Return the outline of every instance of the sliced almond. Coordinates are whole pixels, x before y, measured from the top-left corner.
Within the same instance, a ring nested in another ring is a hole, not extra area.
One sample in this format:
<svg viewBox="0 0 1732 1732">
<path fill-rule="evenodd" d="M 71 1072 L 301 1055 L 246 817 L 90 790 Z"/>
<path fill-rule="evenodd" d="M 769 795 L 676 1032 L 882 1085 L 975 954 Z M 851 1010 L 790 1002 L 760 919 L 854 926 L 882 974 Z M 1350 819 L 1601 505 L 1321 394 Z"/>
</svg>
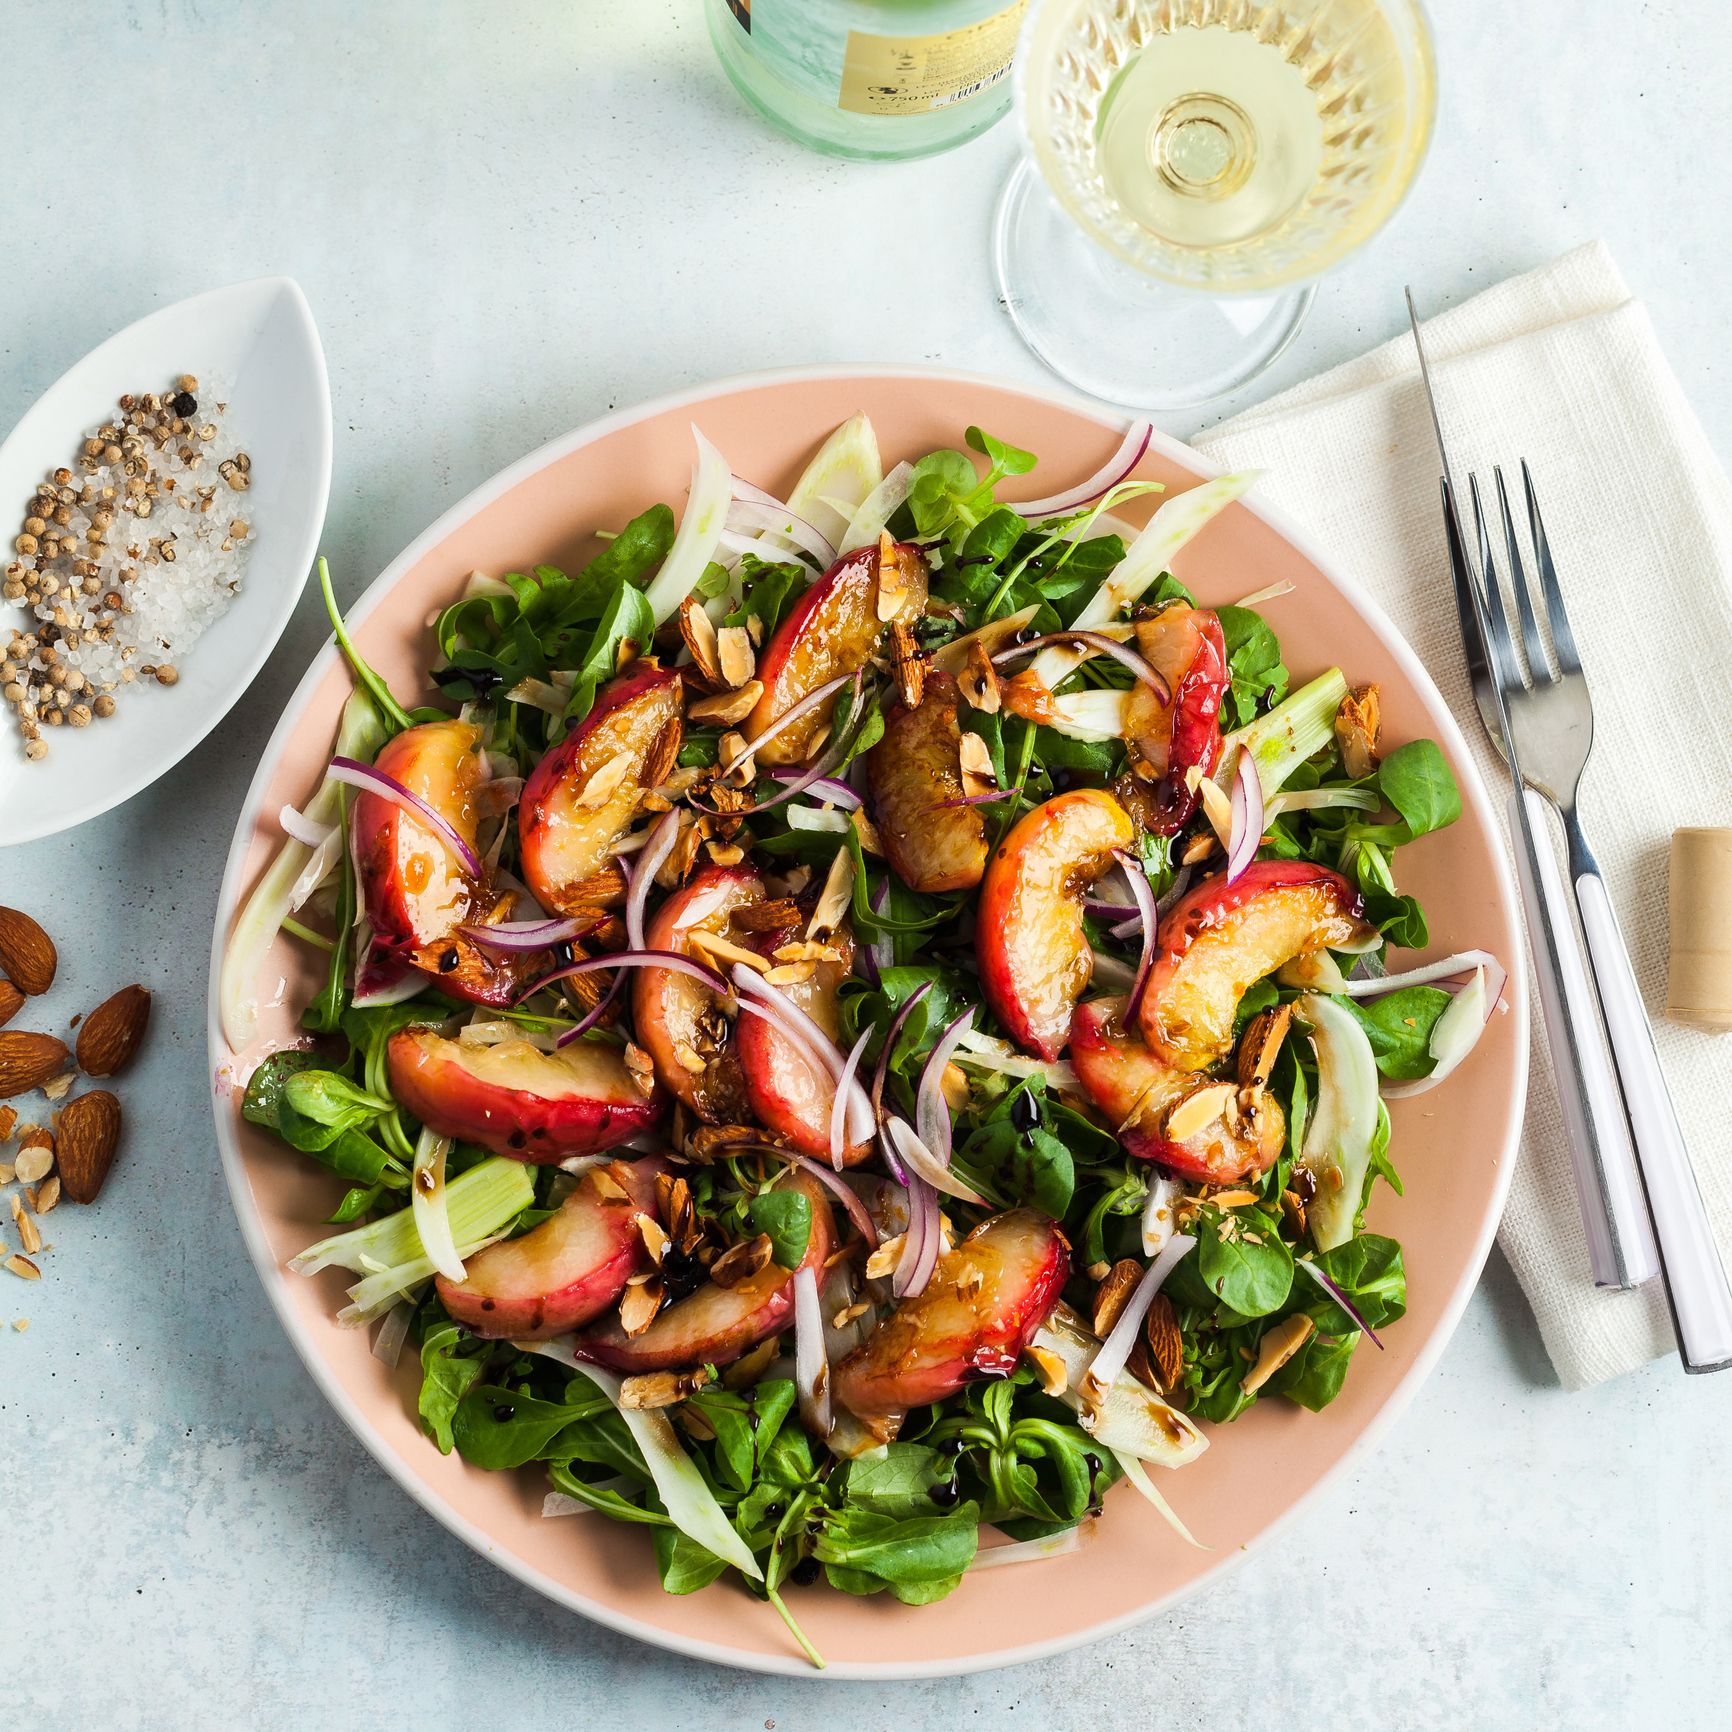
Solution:
<svg viewBox="0 0 1732 1732">
<path fill-rule="evenodd" d="M 51 1134 L 44 1130 L 33 1130 L 25 1133 L 14 1167 L 15 1177 L 19 1183 L 34 1184 L 47 1176 L 53 1166 L 55 1157 L 55 1145 Z"/>
<path fill-rule="evenodd" d="M 1167 1115 L 1163 1133 L 1172 1141 L 1184 1142 L 1222 1117 L 1235 1092 L 1232 1084 L 1223 1083 L 1207 1085 L 1194 1091 L 1176 1103 Z"/>
<path fill-rule="evenodd" d="M 843 1307 L 835 1313 L 831 1320 L 832 1328 L 839 1330 L 872 1311 L 872 1305 L 866 1301 L 857 1301 Z"/>
<path fill-rule="evenodd" d="M 25 1206 L 22 1198 L 15 1193 L 11 1199 L 11 1212 L 23 1251 L 32 1254 L 39 1252 L 42 1246 L 41 1237 L 35 1222 Z"/>
<path fill-rule="evenodd" d="M 718 771 L 727 766 L 719 779 L 740 786 L 751 780 L 754 772 L 751 760 L 746 756 L 749 742 L 739 732 L 731 731 L 723 734 L 718 745 Z"/>
<path fill-rule="evenodd" d="M 1212 831 L 1200 831 L 1189 839 L 1181 852 L 1180 863 L 1184 865 L 1196 865 L 1205 860 L 1217 850 L 1218 842 Z"/>
<path fill-rule="evenodd" d="M 793 897 L 773 897 L 760 902 L 747 904 L 733 911 L 732 923 L 741 929 L 754 932 L 777 932 L 796 927 L 800 919 L 800 909 Z"/>
<path fill-rule="evenodd" d="M 760 974 L 768 974 L 771 965 L 765 957 L 720 935 L 700 928 L 690 928 L 686 934 L 692 947 L 703 952 L 706 958 L 721 965 L 741 964 Z"/>
<path fill-rule="evenodd" d="M 941 1075 L 940 1084 L 941 1092 L 946 1105 L 953 1114 L 959 1114 L 967 1107 L 970 1097 L 970 1088 L 966 1073 L 955 1062 L 947 1062 Z"/>
<path fill-rule="evenodd" d="M 1289 1029 L 1292 1012 L 1292 1003 L 1282 1003 L 1256 1014 L 1247 1027 L 1240 1043 L 1236 1073 L 1243 1088 L 1261 1087 L 1267 1084 Z"/>
<path fill-rule="evenodd" d="M 1091 1322 L 1095 1334 L 1104 1338 L 1112 1329 L 1143 1273 L 1143 1266 L 1133 1259 L 1123 1259 L 1112 1266 L 1097 1288 L 1094 1298 Z"/>
<path fill-rule="evenodd" d="M 1256 1361 L 1251 1370 L 1241 1379 L 1241 1389 L 1246 1393 L 1255 1393 L 1301 1349 L 1314 1331 L 1315 1326 L 1311 1318 L 1302 1313 L 1296 1313 L 1274 1325 L 1264 1333 L 1260 1341 Z"/>
<path fill-rule="evenodd" d="M 795 940 L 777 947 L 773 953 L 774 960 L 778 962 L 839 962 L 843 960 L 842 955 L 834 946 L 809 940 Z"/>
<path fill-rule="evenodd" d="M 865 1269 L 867 1279 L 881 1279 L 893 1273 L 901 1258 L 906 1235 L 900 1234 L 882 1241 L 869 1257 Z"/>
<path fill-rule="evenodd" d="M 875 826 L 861 809 L 851 814 L 851 823 L 859 838 L 864 851 L 882 858 L 884 854 L 882 843 Z"/>
<path fill-rule="evenodd" d="M 745 857 L 745 849 L 735 844 L 710 841 L 705 844 L 705 851 L 712 862 L 719 866 L 727 867 L 739 864 Z"/>
<path fill-rule="evenodd" d="M 1195 790 L 1198 794 L 1204 814 L 1223 848 L 1231 847 L 1232 811 L 1230 798 L 1214 780 L 1200 774 L 1194 765 L 1187 773 L 1187 780 L 1196 775 Z"/>
<path fill-rule="evenodd" d="M 960 694 L 970 706 L 987 714 L 997 713 L 1002 709 L 1003 697 L 1002 682 L 983 644 L 977 640 L 971 644 L 965 664 L 956 677 Z"/>
<path fill-rule="evenodd" d="M 1068 1386 L 1068 1371 L 1064 1359 L 1059 1355 L 1043 1347 L 1031 1346 L 1025 1350 L 1028 1358 L 1032 1361 L 1040 1375 L 1043 1392 L 1051 1398 L 1062 1397 Z"/>
<path fill-rule="evenodd" d="M 924 691 L 925 661 L 919 651 L 911 629 L 900 619 L 891 621 L 888 632 L 891 667 L 900 700 L 905 708 L 912 710 L 920 704 Z"/>
<path fill-rule="evenodd" d="M 1021 631 L 1030 624 L 1040 609 L 1036 603 L 983 626 L 976 631 L 954 639 L 933 652 L 933 665 L 955 677 L 959 677 L 977 646 L 983 651 L 990 662 L 990 657 L 1009 647 Z"/>
<path fill-rule="evenodd" d="M 971 731 L 963 731 L 960 736 L 959 749 L 959 765 L 964 792 L 971 797 L 993 792 L 997 785 L 990 748 L 983 737 Z"/>
<path fill-rule="evenodd" d="M 903 610 L 908 600 L 911 584 L 909 562 L 902 549 L 886 531 L 880 531 L 878 551 L 876 610 L 879 621 L 893 621 Z"/>
<path fill-rule="evenodd" d="M 813 962 L 791 962 L 774 965 L 765 972 L 764 978 L 768 984 L 780 987 L 804 984 L 812 979 L 816 972 L 817 964 Z"/>
<path fill-rule="evenodd" d="M 773 1244 L 768 1234 L 761 1233 L 750 1239 L 737 1242 L 715 1259 L 709 1270 L 711 1279 L 722 1287 L 731 1288 L 758 1273 L 769 1264 L 773 1255 Z"/>
<path fill-rule="evenodd" d="M 18 1121 L 16 1109 L 5 1103 L 0 1103 L 0 1144 L 10 1140 Z"/>
<path fill-rule="evenodd" d="M 624 1063 L 636 1087 L 645 1097 L 653 1094 L 655 1086 L 654 1064 L 646 1051 L 632 1042 L 627 1042 L 624 1053 Z"/>
<path fill-rule="evenodd" d="M 670 1242 L 669 1234 L 656 1219 L 646 1213 L 640 1212 L 636 1219 L 636 1226 L 652 1261 L 659 1265 L 665 1258 Z"/>
<path fill-rule="evenodd" d="M 634 1337 L 644 1332 L 653 1321 L 660 1308 L 664 1289 L 659 1276 L 636 1276 L 629 1281 L 621 1297 L 619 1311 L 621 1325 L 628 1337 Z"/>
<path fill-rule="evenodd" d="M 1247 1189 L 1238 1188 L 1218 1192 L 1206 1200 L 1222 1210 L 1257 1203 L 1259 1198 L 1257 1193 Z"/>
<path fill-rule="evenodd" d="M 650 789 L 660 788 L 675 769 L 679 752 L 683 739 L 683 725 L 679 716 L 669 719 L 659 731 L 644 759 L 638 778 L 643 787 Z M 668 809 L 665 802 L 660 809 Z"/>
<path fill-rule="evenodd" d="M 1306 1229 L 1306 1213 L 1303 1201 L 1295 1191 L 1288 1189 L 1281 1193 L 1281 1203 L 1283 1214 L 1296 1236 L 1302 1237 Z"/>
<path fill-rule="evenodd" d="M 591 1169 L 589 1180 L 598 1197 L 605 1202 L 617 1202 L 630 1200 L 630 1194 L 607 1166 Z"/>
<path fill-rule="evenodd" d="M 1369 776 L 1377 766 L 1381 702 L 1380 686 L 1373 683 L 1354 688 L 1340 704 L 1334 724 L 1334 731 L 1347 776 L 1355 781 Z"/>
<path fill-rule="evenodd" d="M 808 938 L 818 940 L 828 938 L 840 928 L 850 906 L 855 880 L 855 868 L 852 850 L 840 847 L 833 857 L 822 889 L 806 930 Z"/>
<path fill-rule="evenodd" d="M 702 603 L 695 595 L 688 595 L 680 606 L 678 629 L 701 679 L 713 685 L 721 682 L 721 673 L 717 632 Z"/>
<path fill-rule="evenodd" d="M 579 809 L 596 809 L 606 804 L 629 778 L 635 766 L 631 754 L 620 753 L 603 761 L 587 779 L 582 789 L 577 793 L 575 803 Z"/>
<path fill-rule="evenodd" d="M 8 1271 L 22 1279 L 38 1281 L 41 1277 L 41 1271 L 30 1259 L 22 1255 L 14 1253 L 6 1259 L 4 1266 Z"/>
<path fill-rule="evenodd" d="M 688 713 L 692 721 L 729 727 L 742 721 L 752 712 L 762 697 L 764 689 L 762 682 L 749 677 L 738 689 L 717 694 L 691 703 Z"/>
<path fill-rule="evenodd" d="M 755 655 L 749 636 L 741 626 L 726 626 L 717 633 L 718 660 L 721 677 L 730 688 L 740 688 L 754 677 Z"/>
<path fill-rule="evenodd" d="M 628 1376 L 622 1379 L 619 1394 L 620 1407 L 629 1410 L 652 1410 L 668 1407 L 683 1401 L 707 1383 L 710 1375 L 707 1369 L 700 1367 L 689 1371 L 658 1371 Z"/>
</svg>

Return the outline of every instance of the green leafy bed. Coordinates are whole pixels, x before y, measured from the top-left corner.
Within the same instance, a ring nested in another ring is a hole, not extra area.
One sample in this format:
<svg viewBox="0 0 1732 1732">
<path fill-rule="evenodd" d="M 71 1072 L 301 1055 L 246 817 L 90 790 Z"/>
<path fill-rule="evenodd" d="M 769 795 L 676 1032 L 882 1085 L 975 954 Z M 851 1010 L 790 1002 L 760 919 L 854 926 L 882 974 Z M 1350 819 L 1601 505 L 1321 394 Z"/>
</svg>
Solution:
<svg viewBox="0 0 1732 1732">
<path fill-rule="evenodd" d="M 302 1018 L 315 1044 L 270 1058 L 250 1080 L 244 1113 L 341 1178 L 347 1189 L 330 1220 L 357 1232 L 314 1249 L 372 1281 L 356 1315 L 405 1317 L 421 1358 L 420 1417 L 433 1445 L 488 1470 L 542 1466 L 551 1489 L 605 1516 L 647 1527 L 666 1589 L 694 1592 L 732 1567 L 669 1515 L 667 1477 L 604 1384 L 568 1362 L 475 1336 L 447 1315 L 420 1265 L 396 1287 L 368 1258 L 403 1221 L 421 1128 L 391 1094 L 384 1050 L 393 1031 L 467 1011 L 430 988 L 408 1002 L 370 1010 L 353 1005 L 355 876 L 344 847 L 315 903 L 288 929 L 329 951 L 328 980 Z M 1096 1511 L 1123 1469 L 1028 1364 L 911 1414 L 887 1449 L 841 1461 L 804 1427 L 785 1363 L 744 1385 L 718 1374 L 670 1410 L 672 1437 L 757 1568 L 738 1579 L 786 1614 L 781 1588 L 821 1577 L 837 1590 L 922 1604 L 951 1593 L 975 1557 L 983 1524 L 1022 1540 L 1065 1532 Z M 1269 1398 L 1320 1410 L 1336 1397 L 1365 1333 L 1401 1318 L 1406 1284 L 1400 1245 L 1361 1228 L 1326 1252 L 1307 1241 L 1284 1208 L 1320 1085 L 1312 1046 L 1288 1038 L 1268 1085 L 1286 1110 L 1288 1142 L 1269 1169 L 1190 1213 L 1195 1252 L 1179 1260 L 1164 1289 L 1182 1340 L 1182 1369 L 1165 1393 L 1195 1419 L 1222 1425 Z M 645 590 L 675 543 L 675 513 L 657 503 L 626 524 L 591 563 L 571 575 L 546 567 L 476 584 L 437 619 L 435 682 L 447 708 L 405 711 L 358 659 L 358 734 L 372 744 L 458 704 L 521 775 L 587 713 L 598 690 L 629 657 L 677 650 L 651 613 Z M 1068 627 L 1128 554 L 1110 511 L 1151 488 L 1127 483 L 1070 517 L 1031 523 L 996 498 L 1000 483 L 1033 467 L 1034 458 L 971 427 L 968 448 L 925 455 L 886 530 L 928 548 L 933 604 L 916 632 L 922 650 L 1023 609 L 1035 634 Z M 987 1201 L 984 1209 L 946 1202 L 958 1236 L 988 1212 L 1023 1203 L 1056 1219 L 1074 1251 L 1070 1300 L 1087 1315 L 1095 1270 L 1142 1256 L 1141 1219 L 1155 1175 L 1078 1096 L 1064 1066 L 989 1063 L 960 1051 L 970 1096 L 955 1118 L 953 1170 Z M 859 828 L 807 828 L 793 816 L 819 802 L 802 798 L 750 815 L 738 839 L 766 870 L 825 873 L 839 848 L 853 855 L 852 939 L 879 948 L 877 979 L 849 979 L 840 1002 L 844 1051 L 868 1030 L 867 1067 L 910 1002 L 886 1065 L 886 1102 L 912 1116 L 916 1077 L 939 1035 L 969 1007 L 977 1033 L 1002 1036 L 982 1002 L 974 964 L 971 895 L 917 895 L 864 846 Z M 1412 949 L 1427 942 L 1424 912 L 1396 883 L 1395 850 L 1455 820 L 1460 798 L 1441 752 L 1426 739 L 1401 743 L 1355 780 L 1327 728 L 1315 751 L 1285 767 L 1284 790 L 1350 792 L 1353 802 L 1284 809 L 1267 823 L 1262 856 L 1317 861 L 1348 875 L 1385 943 Z M 964 709 L 1009 797 L 983 807 L 992 843 L 1039 803 L 1068 787 L 1112 785 L 1127 769 L 1124 743 L 1080 738 L 1006 709 Z M 785 1268 L 803 1254 L 813 1225 L 804 1196 L 771 1188 L 784 1163 L 761 1153 L 689 1169 L 694 1208 L 722 1242 L 764 1231 Z M 523 1169 L 459 1142 L 445 1157 L 447 1197 L 509 1210 L 484 1236 L 519 1234 L 546 1220 L 568 1180 L 554 1168 Z M 1230 671 L 1222 731 L 1250 729 L 1290 698 L 1291 677 L 1272 626 L 1252 607 L 1218 606 Z M 815 572 L 792 553 L 709 565 L 695 585 L 715 621 L 772 634 Z M 1419 985 L 1374 999 L 1336 998 L 1362 1028 L 1383 1078 L 1411 1081 L 1433 1070 L 1432 1038 L 1451 994 Z M 830 738 L 848 743 L 834 775 L 881 737 L 888 686 L 873 679 L 841 701 Z M 1258 1389 L 1244 1387 L 1267 1331 L 1301 1314 L 1313 1325 L 1301 1349 Z M 1142 861 L 1153 897 L 1163 896 L 1200 817 L 1178 838 L 1143 837 Z M 573 1004 L 551 990 L 497 1016 L 541 1034 L 570 1026 Z M 1132 678 L 1116 661 L 1087 660 L 1060 691 L 1123 690 Z M 1359 1206 L 1380 1178 L 1400 1192 L 1381 1105 Z M 688 724 L 679 763 L 700 770 L 717 762 L 722 729 Z M 1239 1022 L 1299 992 L 1268 979 L 1245 994 Z M 1139 949 L 1089 920 L 1092 947 L 1129 968 Z M 1143 610 L 1193 598 L 1164 572 L 1141 595 Z M 504 823 L 497 868 L 516 868 L 516 827 Z M 1257 572 L 1220 573 L 1213 587 L 1255 588 Z"/>
</svg>

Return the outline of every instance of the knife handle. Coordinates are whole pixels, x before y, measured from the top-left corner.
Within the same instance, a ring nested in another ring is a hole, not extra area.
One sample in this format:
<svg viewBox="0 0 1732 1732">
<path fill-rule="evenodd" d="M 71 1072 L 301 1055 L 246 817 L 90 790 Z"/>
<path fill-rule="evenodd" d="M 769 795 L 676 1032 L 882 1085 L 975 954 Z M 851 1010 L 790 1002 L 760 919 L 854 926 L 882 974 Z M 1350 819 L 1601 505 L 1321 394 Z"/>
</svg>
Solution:
<svg viewBox="0 0 1732 1732">
<path fill-rule="evenodd" d="M 1512 794 L 1510 827 L 1550 1053 L 1595 1285 L 1626 1289 L 1643 1284 L 1659 1272 L 1659 1258 L 1642 1191 L 1618 1079 L 1601 1041 L 1600 1006 L 1578 943 L 1567 890 L 1550 841 L 1546 802 L 1535 791 L 1518 787 Z"/>
<path fill-rule="evenodd" d="M 1663 1255 L 1665 1275 L 1682 1360 L 1688 1372 L 1707 1372 L 1732 1366 L 1732 1291 L 1660 1063 L 1639 988 L 1603 878 L 1577 827 L 1571 824 L 1571 867 L 1589 953 L 1605 1011 L 1612 1048 L 1640 1155 L 1640 1171 Z"/>
</svg>

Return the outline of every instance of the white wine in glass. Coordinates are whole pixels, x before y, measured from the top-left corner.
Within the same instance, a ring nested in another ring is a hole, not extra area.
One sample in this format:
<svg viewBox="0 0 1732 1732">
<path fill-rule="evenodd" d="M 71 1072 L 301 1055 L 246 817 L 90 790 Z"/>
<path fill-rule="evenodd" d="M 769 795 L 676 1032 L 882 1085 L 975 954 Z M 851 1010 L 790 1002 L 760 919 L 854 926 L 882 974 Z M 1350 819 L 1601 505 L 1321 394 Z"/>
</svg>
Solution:
<svg viewBox="0 0 1732 1732">
<path fill-rule="evenodd" d="M 1428 141 L 1436 103 L 1430 32 L 1415 0 L 1034 0 L 1019 50 L 1016 97 L 1030 152 L 1007 185 L 995 226 L 995 254 L 1005 302 L 1026 340 L 1056 372 L 1099 397 L 1156 411 L 1198 405 L 1237 389 L 1271 363 L 1290 342 L 1312 297 L 1311 281 L 1364 243 L 1391 215 L 1414 178 Z"/>
</svg>

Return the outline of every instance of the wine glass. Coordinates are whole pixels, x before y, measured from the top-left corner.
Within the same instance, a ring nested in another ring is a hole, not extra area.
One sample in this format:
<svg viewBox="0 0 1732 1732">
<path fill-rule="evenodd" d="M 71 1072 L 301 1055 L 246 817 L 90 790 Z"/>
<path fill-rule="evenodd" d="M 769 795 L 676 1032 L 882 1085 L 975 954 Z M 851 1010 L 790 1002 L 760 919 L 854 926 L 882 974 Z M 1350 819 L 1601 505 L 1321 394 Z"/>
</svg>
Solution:
<svg viewBox="0 0 1732 1732">
<path fill-rule="evenodd" d="M 1029 147 L 1002 194 L 994 225 L 995 262 L 1003 299 L 1023 338 L 1055 373 L 1099 398 L 1156 412 L 1197 406 L 1232 392 L 1269 366 L 1291 342 L 1315 293 L 1313 279 L 1365 243 L 1396 210 L 1424 158 L 1435 110 L 1435 66 L 1429 29 L 1418 0 L 1032 0 L 1018 53 L 1015 102 Z"/>
</svg>

